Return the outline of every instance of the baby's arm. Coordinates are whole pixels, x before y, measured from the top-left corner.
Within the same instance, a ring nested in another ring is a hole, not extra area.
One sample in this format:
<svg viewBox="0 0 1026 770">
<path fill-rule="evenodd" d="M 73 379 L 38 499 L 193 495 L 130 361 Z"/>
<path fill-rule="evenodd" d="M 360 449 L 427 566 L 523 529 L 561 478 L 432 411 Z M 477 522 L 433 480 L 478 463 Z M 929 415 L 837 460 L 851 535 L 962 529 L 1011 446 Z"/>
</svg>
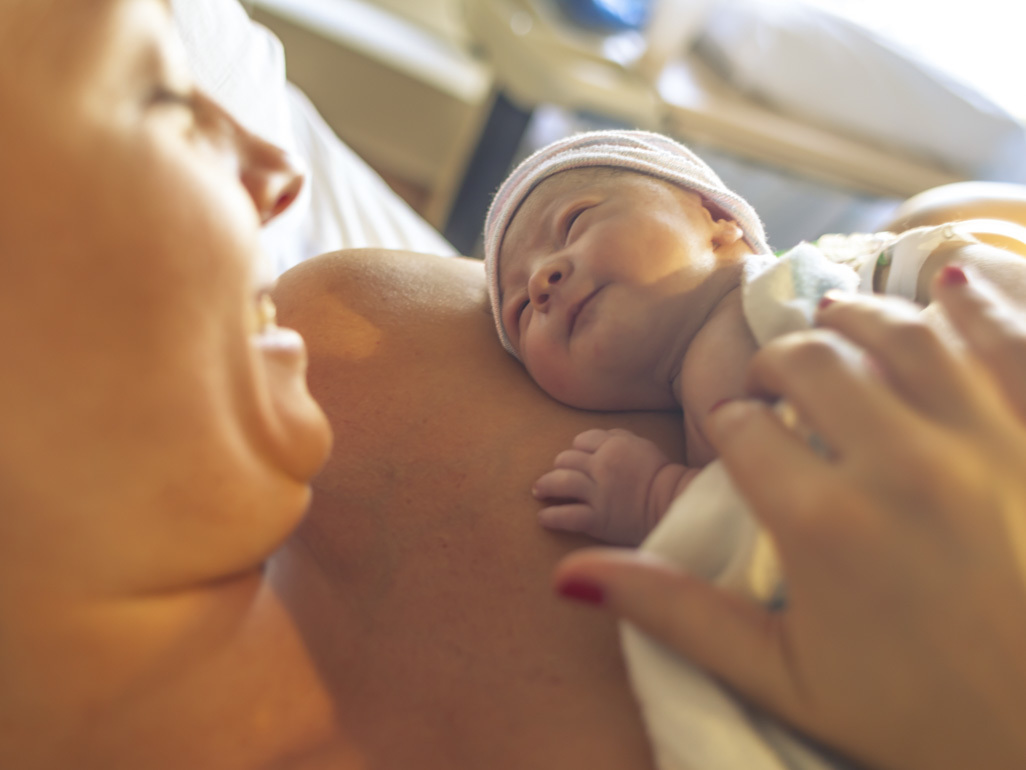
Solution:
<svg viewBox="0 0 1026 770">
<path fill-rule="evenodd" d="M 533 492 L 536 497 L 551 502 L 539 515 L 541 523 L 549 528 L 586 534 L 608 543 L 620 545 L 638 545 L 660 520 L 673 500 L 680 494 L 698 471 L 670 461 L 653 442 L 621 429 L 606 430 L 594 429 L 578 435 L 570 448 L 556 456 L 553 469 L 536 482 Z"/>
</svg>

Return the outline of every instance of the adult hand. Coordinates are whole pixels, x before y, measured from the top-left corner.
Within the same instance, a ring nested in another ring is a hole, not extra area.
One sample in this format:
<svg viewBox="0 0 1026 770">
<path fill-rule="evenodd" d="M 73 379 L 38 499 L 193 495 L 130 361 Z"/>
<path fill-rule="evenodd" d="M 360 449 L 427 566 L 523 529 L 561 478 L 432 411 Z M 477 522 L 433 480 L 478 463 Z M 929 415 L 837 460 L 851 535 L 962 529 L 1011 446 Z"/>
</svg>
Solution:
<svg viewBox="0 0 1026 770">
<path fill-rule="evenodd" d="M 821 329 L 784 338 L 761 351 L 753 363 L 750 386 L 755 396 L 787 398 L 833 451 L 829 458 L 815 454 L 760 401 L 736 401 L 717 410 L 708 420 L 707 434 L 779 550 L 788 588 L 788 607 L 773 613 L 644 556 L 606 550 L 578 552 L 562 563 L 555 579 L 563 594 L 602 603 L 706 668 L 739 693 L 828 744 L 872 766 L 887 768 L 1026 768 L 1026 450 L 1026 322 L 992 287 L 967 279 L 958 267 L 948 267 L 939 275 L 934 292 L 964 344 L 946 344 L 909 305 L 874 297 L 840 297 L 818 314 Z"/>
</svg>

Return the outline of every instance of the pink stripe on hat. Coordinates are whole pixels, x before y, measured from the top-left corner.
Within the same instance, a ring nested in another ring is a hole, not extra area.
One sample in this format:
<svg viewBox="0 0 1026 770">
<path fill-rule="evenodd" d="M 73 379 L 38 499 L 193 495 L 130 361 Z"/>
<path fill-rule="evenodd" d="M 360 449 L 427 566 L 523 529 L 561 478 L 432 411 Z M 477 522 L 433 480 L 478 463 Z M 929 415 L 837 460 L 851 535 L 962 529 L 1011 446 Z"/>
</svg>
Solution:
<svg viewBox="0 0 1026 770">
<path fill-rule="evenodd" d="M 541 149 L 522 162 L 501 185 L 492 202 L 486 219 L 484 236 L 485 266 L 493 315 L 500 340 L 508 352 L 517 357 L 501 320 L 498 275 L 499 251 L 506 231 L 515 213 L 531 191 L 547 178 L 562 171 L 592 167 L 608 167 L 621 168 L 663 179 L 700 195 L 734 220 L 742 230 L 746 241 L 756 253 L 770 253 L 762 223 L 750 204 L 727 187 L 707 164 L 685 146 L 663 135 L 642 131 L 615 130 L 582 133 L 558 141 Z"/>
</svg>

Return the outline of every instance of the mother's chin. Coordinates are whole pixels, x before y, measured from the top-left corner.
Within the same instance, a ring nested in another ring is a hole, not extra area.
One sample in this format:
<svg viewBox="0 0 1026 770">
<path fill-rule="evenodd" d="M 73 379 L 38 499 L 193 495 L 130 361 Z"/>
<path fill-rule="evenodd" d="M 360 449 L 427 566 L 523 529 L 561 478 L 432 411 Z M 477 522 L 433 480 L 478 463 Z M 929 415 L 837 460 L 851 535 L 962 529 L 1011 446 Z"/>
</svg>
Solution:
<svg viewBox="0 0 1026 770">
<path fill-rule="evenodd" d="M 332 441 L 331 429 L 322 409 L 310 394 L 306 383 L 307 361 L 306 346 L 300 334 L 294 330 L 278 326 L 272 326 L 251 338 L 255 369 L 260 389 L 258 398 L 259 438 L 268 460 L 278 471 L 303 484 L 307 484 L 327 461 Z"/>
</svg>

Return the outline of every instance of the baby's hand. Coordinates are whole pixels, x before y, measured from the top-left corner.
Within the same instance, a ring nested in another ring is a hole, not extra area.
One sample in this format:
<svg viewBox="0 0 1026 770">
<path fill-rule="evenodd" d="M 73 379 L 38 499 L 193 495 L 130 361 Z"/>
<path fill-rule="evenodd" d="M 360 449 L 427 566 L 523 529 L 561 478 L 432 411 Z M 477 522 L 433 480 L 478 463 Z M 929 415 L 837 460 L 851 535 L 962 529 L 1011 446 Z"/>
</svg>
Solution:
<svg viewBox="0 0 1026 770">
<path fill-rule="evenodd" d="M 605 542 L 621 545 L 638 545 L 665 513 L 665 496 L 651 494 L 661 470 L 676 467 L 653 442 L 621 429 L 606 430 L 594 429 L 580 434 L 573 440 L 572 449 L 561 452 L 554 461 L 555 469 L 542 476 L 532 489 L 536 498 L 555 502 L 539 513 L 541 523 L 548 528 L 587 534 Z"/>
</svg>

